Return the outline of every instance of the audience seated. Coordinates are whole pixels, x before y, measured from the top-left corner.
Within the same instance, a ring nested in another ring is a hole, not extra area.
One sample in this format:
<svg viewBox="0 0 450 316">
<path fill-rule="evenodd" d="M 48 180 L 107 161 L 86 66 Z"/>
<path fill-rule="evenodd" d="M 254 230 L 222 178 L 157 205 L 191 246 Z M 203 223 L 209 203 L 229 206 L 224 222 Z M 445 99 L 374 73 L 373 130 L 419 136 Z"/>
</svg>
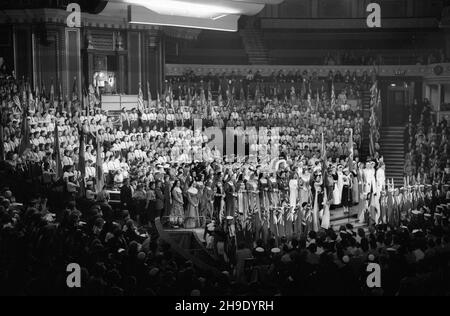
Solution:
<svg viewBox="0 0 450 316">
<path fill-rule="evenodd" d="M 361 81 L 352 79 L 350 74 L 330 74 L 329 86 L 316 92 L 303 88 L 322 81 L 313 74 L 312 78 L 285 76 L 282 72 L 268 80 L 257 74 L 245 78 L 250 82 L 257 80 L 250 96 L 235 74 L 227 86 L 216 77 L 219 95 L 213 103 L 198 86 L 180 98 L 183 87 L 175 91 L 173 106 L 169 109 L 158 103 L 129 112 L 123 111 L 118 119 L 94 106 L 84 113 L 77 102 L 53 102 L 54 96 L 39 96 L 33 101 L 23 93 L 25 84 L 8 75 L 2 75 L 0 89 L 2 105 L 3 145 L 5 158 L 0 167 L 0 272 L 0 294 L 160 295 L 297 295 L 306 294 L 384 295 L 429 293 L 448 294 L 450 281 L 440 277 L 433 287 L 423 288 L 438 275 L 448 275 L 449 247 L 449 195 L 442 182 L 436 188 L 408 187 L 399 192 L 385 185 L 383 160 L 360 162 L 358 156 L 364 122 L 359 113 L 360 104 L 347 100 L 371 82 L 367 73 Z M 206 247 L 218 257 L 220 274 L 204 271 L 172 250 L 170 246 L 158 238 L 156 217 L 167 227 L 205 228 Z M 201 128 L 194 129 L 194 119 L 203 119 L 205 125 L 220 128 L 233 127 L 236 135 L 251 127 L 267 128 L 267 142 L 255 143 L 247 139 L 246 153 L 257 152 L 259 156 L 246 155 L 242 161 L 225 156 Z M 359 215 L 370 231 L 356 230 L 350 225 L 337 229 L 330 224 L 330 206 L 348 209 L 355 205 L 362 205 Z M 365 285 L 365 266 L 371 262 L 381 263 L 386 284 L 383 293 L 368 291 Z M 83 267 L 84 286 L 79 290 L 69 290 L 65 284 L 66 264 L 77 262 Z M 282 92 L 273 83 L 291 85 L 290 80 L 300 80 L 300 88 Z M 433 132 L 433 122 L 423 115 L 424 134 Z M 447 136 L 447 125 L 442 122 L 433 133 Z M 172 85 L 183 85 L 183 79 L 173 79 Z M 333 91 L 336 83 L 343 83 L 343 90 Z M 423 150 L 424 141 L 419 137 L 416 145 Z M 191 82 L 202 83 L 189 74 Z"/>
<path fill-rule="evenodd" d="M 450 153 L 448 143 L 450 132 L 448 124 L 448 118 L 443 116 L 438 123 L 433 113 L 429 100 L 424 100 L 423 103 L 414 103 L 405 132 L 406 149 L 407 149 L 405 168 L 405 176 L 423 181 L 427 184 L 448 183 L 450 179 Z"/>
</svg>

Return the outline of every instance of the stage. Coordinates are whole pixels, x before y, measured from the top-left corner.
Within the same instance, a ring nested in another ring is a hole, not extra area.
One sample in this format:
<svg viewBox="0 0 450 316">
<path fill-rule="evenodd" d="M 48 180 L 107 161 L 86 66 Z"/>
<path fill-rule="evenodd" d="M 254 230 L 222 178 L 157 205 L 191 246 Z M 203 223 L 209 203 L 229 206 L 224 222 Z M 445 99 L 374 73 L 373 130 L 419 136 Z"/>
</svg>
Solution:
<svg viewBox="0 0 450 316">
<path fill-rule="evenodd" d="M 337 231 L 341 226 L 345 226 L 347 224 L 351 224 L 355 229 L 362 228 L 366 229 L 366 224 L 358 222 L 358 216 L 363 207 L 363 202 L 350 209 L 350 214 L 346 215 L 343 208 L 339 208 L 331 211 L 330 212 L 331 219 L 330 220 L 332 227 Z M 204 243 L 205 241 L 204 237 L 205 229 L 204 227 L 200 228 L 191 229 L 179 228 L 164 228 L 164 231 L 172 237 L 180 242 L 180 245 L 188 242 L 185 241 L 189 238 L 196 238 L 199 242 Z"/>
</svg>

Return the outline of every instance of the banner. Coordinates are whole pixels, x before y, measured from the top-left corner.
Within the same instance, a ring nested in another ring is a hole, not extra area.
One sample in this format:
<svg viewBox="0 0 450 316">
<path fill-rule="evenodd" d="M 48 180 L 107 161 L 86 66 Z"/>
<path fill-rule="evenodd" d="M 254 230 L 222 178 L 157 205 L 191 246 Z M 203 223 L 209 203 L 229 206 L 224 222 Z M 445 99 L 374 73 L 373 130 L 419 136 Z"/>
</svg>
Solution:
<svg viewBox="0 0 450 316">
<path fill-rule="evenodd" d="M 100 140 L 97 136 L 97 149 L 96 168 L 96 191 L 99 192 L 103 190 L 104 184 L 103 162 L 102 155 L 102 151 L 101 149 L 102 145 Z"/>
<path fill-rule="evenodd" d="M 58 126 L 55 122 L 54 139 L 54 146 L 55 160 L 56 166 L 55 171 L 57 179 L 60 179 L 63 175 L 62 164 L 61 159 L 60 148 L 59 137 Z"/>
</svg>

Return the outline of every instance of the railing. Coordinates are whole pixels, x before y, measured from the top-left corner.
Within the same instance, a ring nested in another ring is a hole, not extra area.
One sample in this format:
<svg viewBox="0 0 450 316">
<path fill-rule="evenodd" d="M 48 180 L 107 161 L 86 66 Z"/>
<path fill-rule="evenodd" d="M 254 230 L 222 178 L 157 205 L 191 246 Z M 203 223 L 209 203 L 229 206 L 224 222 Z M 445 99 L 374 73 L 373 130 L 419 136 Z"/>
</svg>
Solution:
<svg viewBox="0 0 450 316">
<path fill-rule="evenodd" d="M 360 76 L 365 72 L 370 72 L 375 71 L 378 76 L 407 77 L 422 77 L 432 79 L 450 77 L 450 63 L 440 63 L 442 64 L 422 65 L 402 65 L 396 66 L 392 65 L 374 66 L 325 66 L 321 65 L 313 66 L 285 65 L 214 65 L 188 64 L 166 64 L 165 69 L 166 76 L 179 76 L 192 71 L 198 76 L 206 76 L 211 73 L 213 75 L 225 73 L 229 75 L 233 72 L 238 76 L 244 76 L 251 70 L 254 74 L 258 71 L 264 76 L 269 77 L 273 72 L 277 73 L 281 70 L 287 75 L 289 72 L 306 71 L 310 74 L 316 72 L 319 77 L 327 77 L 330 70 L 334 72 L 340 71 L 343 75 L 346 71 L 355 72 Z M 442 66 L 443 72 L 439 75 L 434 72 L 435 66 Z"/>
</svg>

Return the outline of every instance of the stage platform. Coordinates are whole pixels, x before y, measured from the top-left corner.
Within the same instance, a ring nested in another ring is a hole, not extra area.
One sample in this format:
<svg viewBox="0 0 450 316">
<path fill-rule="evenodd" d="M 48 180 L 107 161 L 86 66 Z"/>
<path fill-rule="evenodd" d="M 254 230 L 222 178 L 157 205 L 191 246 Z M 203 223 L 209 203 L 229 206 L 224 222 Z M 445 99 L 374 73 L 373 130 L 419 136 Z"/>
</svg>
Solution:
<svg viewBox="0 0 450 316">
<path fill-rule="evenodd" d="M 178 235 L 182 235 L 189 234 L 193 233 L 202 243 L 205 242 L 204 236 L 205 228 L 186 229 L 182 228 L 174 229 L 175 228 L 171 228 L 169 229 L 164 229 L 169 235 L 174 236 L 178 234 Z"/>
<path fill-rule="evenodd" d="M 366 225 L 362 223 L 359 223 L 358 218 L 359 213 L 363 206 L 362 204 L 354 206 L 350 210 L 350 214 L 344 214 L 344 209 L 340 208 L 330 211 L 331 219 L 331 224 L 335 230 L 339 230 L 340 226 L 344 226 L 347 224 L 351 224 L 355 229 L 362 228 L 366 229 Z M 187 239 L 191 239 L 194 235 L 201 243 L 205 242 L 204 236 L 205 228 L 186 229 L 182 228 L 165 228 L 164 231 L 168 233 L 172 237 L 177 240 L 182 244 L 187 243 Z"/>
</svg>

